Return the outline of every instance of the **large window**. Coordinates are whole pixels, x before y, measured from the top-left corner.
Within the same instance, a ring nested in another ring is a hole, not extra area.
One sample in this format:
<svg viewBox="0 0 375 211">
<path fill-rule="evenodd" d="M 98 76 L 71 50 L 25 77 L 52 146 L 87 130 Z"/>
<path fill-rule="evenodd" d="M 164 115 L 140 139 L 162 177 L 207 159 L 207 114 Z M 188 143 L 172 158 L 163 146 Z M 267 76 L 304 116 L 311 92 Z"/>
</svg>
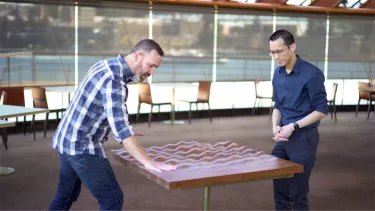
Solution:
<svg viewBox="0 0 375 211">
<path fill-rule="evenodd" d="M 148 4 L 144 3 L 117 3 L 115 4 L 106 4 L 94 7 L 95 5 L 88 7 L 79 7 L 78 14 L 78 50 L 79 54 L 78 63 L 79 81 L 81 81 L 84 75 L 92 65 L 102 59 L 115 57 L 119 54 L 126 55 L 132 50 L 132 48 L 138 41 L 149 37 L 149 13 Z"/>
<path fill-rule="evenodd" d="M 153 38 L 161 45 L 165 52 L 162 64 L 150 80 L 155 101 L 170 101 L 172 96 L 171 87 L 157 88 L 156 83 L 196 82 L 202 80 L 213 81 L 211 96 L 212 109 L 253 107 L 255 96 L 254 80 L 261 80 L 264 94 L 268 96 L 272 89 L 270 81 L 275 63 L 268 54 L 269 48 L 268 38 L 275 29 L 286 29 L 293 33 L 297 46 L 297 53 L 304 59 L 314 64 L 327 74 L 326 88 L 328 93 L 333 82 L 338 83 L 337 104 L 351 105 L 356 103 L 358 94 L 357 85 L 359 81 L 366 81 L 370 78 L 375 78 L 375 47 L 373 39 L 375 35 L 375 16 L 302 13 L 205 7 L 166 4 L 132 3 L 116 1 L 86 1 L 85 5 L 50 4 L 39 0 L 40 4 L 12 3 L 0 3 L 0 86 L 31 86 L 74 85 L 76 81 L 80 82 L 84 75 L 93 64 L 101 60 L 130 52 L 135 43 L 144 38 Z M 67 107 L 67 95 L 48 93 L 50 108 Z M 187 98 L 192 99 L 196 97 L 197 87 L 176 90 L 176 99 Z M 137 111 L 137 86 L 131 86 L 128 109 L 131 114 Z M 31 106 L 29 92 L 26 93 L 26 105 Z M 178 105 L 176 110 L 187 110 L 187 105 Z M 149 108 L 145 107 L 141 112 L 148 112 Z M 270 106 L 269 102 L 265 102 L 262 106 Z M 168 111 L 170 107 L 166 107 L 161 110 Z"/>
<path fill-rule="evenodd" d="M 153 78 L 151 82 L 195 82 L 199 80 L 212 80 L 214 29 L 214 14 L 212 9 L 192 7 L 163 6 L 157 4 L 153 6 L 152 15 L 152 37 L 161 44 L 166 54 L 162 64 Z"/>
<path fill-rule="evenodd" d="M 301 58 L 310 62 L 317 66 L 320 70 L 324 71 L 325 52 L 326 44 L 327 15 L 302 13 L 296 13 L 278 12 L 276 20 L 276 30 L 281 29 L 285 29 L 291 32 L 294 36 L 295 41 L 297 46 L 296 53 L 301 56 Z"/>
<path fill-rule="evenodd" d="M 0 58 L 0 84 L 23 85 L 44 84 L 48 85 L 63 84 L 67 84 L 71 81 L 74 81 L 74 57 L 65 55 L 73 53 L 74 45 L 74 15 L 72 6 L 49 5 L 35 4 L 7 3 L 0 3 L 0 21 L 1 25 L 0 36 L 0 52 L 3 53 Z"/>
<path fill-rule="evenodd" d="M 375 47 L 374 43 L 375 31 L 375 16 L 368 17 L 364 16 L 351 16 L 331 15 L 330 18 L 328 55 L 328 78 L 333 79 L 366 79 L 371 77 L 372 72 L 374 72 L 375 60 Z M 373 74 L 371 78 L 375 78 Z"/>
<path fill-rule="evenodd" d="M 217 70 L 216 81 L 236 81 L 259 80 L 270 80 L 271 70 L 271 59 L 267 52 L 269 51 L 268 37 L 272 34 L 273 26 L 273 13 L 270 11 L 263 12 L 248 10 L 223 10 L 219 10 L 218 18 L 217 37 Z"/>
</svg>

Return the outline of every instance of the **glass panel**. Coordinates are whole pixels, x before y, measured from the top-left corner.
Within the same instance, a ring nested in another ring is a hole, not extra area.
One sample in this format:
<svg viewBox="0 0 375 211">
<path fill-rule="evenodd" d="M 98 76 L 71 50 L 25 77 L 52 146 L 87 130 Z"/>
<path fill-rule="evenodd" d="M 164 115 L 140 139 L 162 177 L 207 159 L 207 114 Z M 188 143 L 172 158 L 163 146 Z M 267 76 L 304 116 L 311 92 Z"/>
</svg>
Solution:
<svg viewBox="0 0 375 211">
<path fill-rule="evenodd" d="M 372 39 L 375 37 L 375 17 L 363 16 L 347 16 L 331 15 L 330 18 L 329 39 L 328 60 L 329 60 L 328 67 L 328 78 L 333 79 L 368 79 L 374 71 L 372 67 L 375 62 L 375 46 Z"/>
<path fill-rule="evenodd" d="M 160 67 L 152 78 L 152 82 L 171 82 L 186 81 L 195 82 L 201 80 L 212 80 L 213 52 L 214 18 L 213 9 L 209 9 L 184 6 L 183 7 L 155 5 L 153 8 L 153 38 L 160 43 L 166 54 Z"/>
<path fill-rule="evenodd" d="M 269 80 L 271 71 L 271 59 L 267 52 L 269 51 L 268 37 L 272 34 L 273 22 L 273 16 L 272 12 L 267 12 L 251 11 L 253 12 L 238 10 L 226 10 L 219 10 L 218 19 L 217 56 L 217 81 L 233 81 L 237 80 L 242 81 L 257 79 L 265 80 Z"/>
<path fill-rule="evenodd" d="M 125 55 L 130 52 L 135 44 L 142 39 L 148 38 L 149 34 L 149 13 L 148 4 L 137 4 L 133 5 L 124 3 L 113 3 L 110 5 L 101 5 L 97 7 L 79 7 L 78 16 L 79 27 L 78 31 L 79 55 L 79 64 L 78 68 L 79 74 L 79 81 L 82 79 L 91 66 L 102 59 L 115 57 L 119 54 Z"/>
<path fill-rule="evenodd" d="M 74 6 L 29 4 L 19 3 L 2 3 L 0 6 L 1 21 L 0 42 L 0 52 L 4 53 L 0 59 L 0 84 L 13 85 L 44 85 L 67 84 L 74 81 L 74 75 L 72 72 L 74 65 L 74 57 L 65 57 L 64 54 L 72 53 L 74 48 L 74 17 Z"/>
<path fill-rule="evenodd" d="M 324 65 L 325 52 L 326 38 L 326 26 L 327 16 L 319 14 L 293 13 L 279 12 L 278 14 L 277 12 L 276 30 L 281 29 L 285 29 L 289 31 L 293 34 L 297 48 L 296 53 L 301 56 L 301 58 L 310 62 Z M 324 67 L 320 70 L 324 71 Z"/>
</svg>

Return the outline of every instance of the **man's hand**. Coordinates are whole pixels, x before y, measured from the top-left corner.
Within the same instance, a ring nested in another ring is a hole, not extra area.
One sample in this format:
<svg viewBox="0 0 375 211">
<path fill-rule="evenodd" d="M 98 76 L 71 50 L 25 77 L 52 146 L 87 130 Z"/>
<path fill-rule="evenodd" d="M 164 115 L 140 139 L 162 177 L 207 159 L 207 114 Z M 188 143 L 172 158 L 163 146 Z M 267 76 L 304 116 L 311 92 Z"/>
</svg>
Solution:
<svg viewBox="0 0 375 211">
<path fill-rule="evenodd" d="M 273 140 L 278 141 L 287 141 L 289 140 L 280 133 L 282 129 L 280 126 L 276 126 L 274 127 L 273 128 L 273 133 L 274 135 Z"/>
<path fill-rule="evenodd" d="M 279 133 L 279 136 L 277 137 L 281 137 L 283 141 L 287 141 L 289 137 L 290 137 L 294 130 L 294 126 L 291 122 L 291 124 L 286 125 L 282 127 Z"/>
<path fill-rule="evenodd" d="M 146 169 L 153 170 L 159 172 L 159 173 L 163 171 L 162 170 L 168 171 L 172 170 L 176 170 L 177 167 L 173 165 L 168 164 L 164 164 L 156 161 L 150 160 L 146 162 L 145 161 L 144 167 L 145 165 Z"/>
<path fill-rule="evenodd" d="M 135 132 L 135 134 L 133 135 L 138 136 L 145 136 L 141 133 Z"/>
<path fill-rule="evenodd" d="M 159 162 L 153 161 L 148 155 L 138 141 L 136 137 L 137 136 L 130 136 L 122 141 L 122 143 L 124 147 L 128 152 L 130 154 L 137 160 L 147 168 L 145 169 L 154 170 L 160 172 L 163 170 L 169 171 L 170 170 L 175 170 L 176 168 L 175 166 L 167 164 L 163 164 Z"/>
<path fill-rule="evenodd" d="M 274 136 L 275 134 L 280 132 L 281 131 L 281 127 L 280 126 L 276 126 L 274 127 L 273 128 L 273 132 Z"/>
</svg>

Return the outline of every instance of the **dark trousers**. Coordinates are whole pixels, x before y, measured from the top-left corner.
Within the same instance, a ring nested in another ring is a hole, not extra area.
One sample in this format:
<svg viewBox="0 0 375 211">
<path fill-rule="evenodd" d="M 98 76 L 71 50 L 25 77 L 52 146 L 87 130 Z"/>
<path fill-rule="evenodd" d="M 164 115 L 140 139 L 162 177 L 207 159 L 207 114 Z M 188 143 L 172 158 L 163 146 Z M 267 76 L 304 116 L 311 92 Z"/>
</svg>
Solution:
<svg viewBox="0 0 375 211">
<path fill-rule="evenodd" d="M 309 180 L 311 172 L 314 166 L 319 140 L 319 133 L 317 128 L 303 128 L 293 132 L 288 141 L 284 142 L 277 142 L 272 152 L 272 155 L 304 166 L 304 172 L 296 174 L 291 178 L 273 179 L 275 208 L 277 210 L 309 210 L 308 196 L 309 190 Z"/>
<path fill-rule="evenodd" d="M 86 155 L 60 155 L 60 177 L 57 191 L 50 205 L 49 210 L 69 210 L 73 202 L 78 199 L 81 189 L 81 183 L 83 183 L 91 192 L 98 201 L 100 205 L 100 210 L 121 210 L 123 203 L 123 193 L 118 183 L 108 160 L 100 156 L 97 156 L 85 154 Z"/>
</svg>

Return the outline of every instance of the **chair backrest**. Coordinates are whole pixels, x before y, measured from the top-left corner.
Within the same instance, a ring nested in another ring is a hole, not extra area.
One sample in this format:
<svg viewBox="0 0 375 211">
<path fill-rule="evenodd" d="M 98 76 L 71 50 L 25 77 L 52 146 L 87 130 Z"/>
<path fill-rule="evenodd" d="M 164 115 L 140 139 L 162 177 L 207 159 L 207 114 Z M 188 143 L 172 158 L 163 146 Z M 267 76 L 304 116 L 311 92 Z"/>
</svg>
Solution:
<svg viewBox="0 0 375 211">
<path fill-rule="evenodd" d="M 22 106 L 24 107 L 25 105 L 24 91 L 24 87 L 2 87 L 1 89 L 0 87 L 0 92 L 5 91 L 7 95 L 6 99 L 7 100 L 3 103 L 7 105 Z"/>
<path fill-rule="evenodd" d="M 0 105 L 4 105 L 6 102 L 7 95 L 6 91 L 1 91 L 0 100 Z"/>
<path fill-rule="evenodd" d="M 199 83 L 197 99 L 198 102 L 209 102 L 210 98 L 210 95 L 211 81 L 201 81 L 197 82 Z"/>
<path fill-rule="evenodd" d="M 141 103 L 152 104 L 152 100 L 150 84 L 148 83 L 138 83 L 139 91 L 139 95 L 138 93 L 139 99 L 139 103 Z"/>
<path fill-rule="evenodd" d="M 368 92 L 364 91 L 359 91 L 359 99 L 361 99 L 370 100 L 370 96 Z M 361 87 L 368 87 L 369 85 L 369 83 L 365 82 L 358 82 L 358 88 Z"/>
<path fill-rule="evenodd" d="M 331 92 L 330 93 L 327 100 L 330 101 L 335 101 L 336 97 L 337 89 L 338 85 L 337 83 L 333 83 Z"/>
<path fill-rule="evenodd" d="M 48 109 L 48 105 L 46 96 L 46 92 L 45 88 L 38 87 L 34 87 L 30 90 L 32 91 L 33 107 L 36 108 L 41 108 Z"/>
</svg>

